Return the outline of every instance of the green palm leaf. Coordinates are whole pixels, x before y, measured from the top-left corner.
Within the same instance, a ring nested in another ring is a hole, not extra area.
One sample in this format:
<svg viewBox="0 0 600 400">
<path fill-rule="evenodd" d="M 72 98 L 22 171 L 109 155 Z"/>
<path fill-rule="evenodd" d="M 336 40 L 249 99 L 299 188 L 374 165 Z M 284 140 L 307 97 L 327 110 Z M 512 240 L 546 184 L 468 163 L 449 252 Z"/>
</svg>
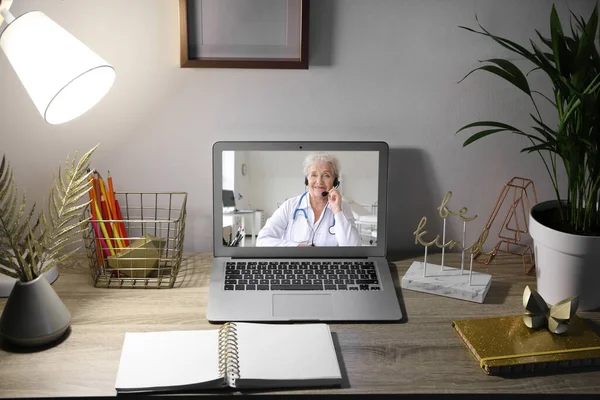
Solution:
<svg viewBox="0 0 600 400">
<path fill-rule="evenodd" d="M 553 50 L 555 66 L 559 73 L 566 75 L 567 73 L 566 69 L 568 65 L 564 65 L 565 57 L 566 51 L 567 53 L 566 45 L 564 41 L 564 36 L 561 23 L 557 13 L 554 4 L 551 11 L 551 20 L 550 24 L 551 34 L 552 50 Z"/>
<path fill-rule="evenodd" d="M 474 127 L 491 127 L 502 128 L 508 130 L 517 130 L 516 128 L 512 126 L 507 124 L 494 121 L 478 121 L 480 122 L 476 122 L 468 124 L 459 129 L 456 133 L 458 133 L 464 130 Z"/>
<path fill-rule="evenodd" d="M 552 41 L 549 39 L 541 35 L 541 33 L 537 30 L 535 30 L 536 33 L 540 39 L 540 41 L 544 44 L 550 49 L 552 49 Z"/>
<path fill-rule="evenodd" d="M 527 147 L 520 150 L 522 151 L 519 152 L 526 153 L 530 153 L 539 151 L 544 150 L 552 151 L 552 146 L 551 146 L 547 143 L 543 143 L 536 145 Z"/>
<path fill-rule="evenodd" d="M 458 82 L 461 82 L 474 72 L 480 70 L 484 70 L 501 77 L 520 89 L 527 94 L 532 95 L 526 78 L 522 71 L 511 62 L 507 60 L 497 59 L 488 59 L 480 62 L 491 62 L 499 66 L 487 65 L 476 68 L 471 71 Z"/>
<path fill-rule="evenodd" d="M 569 227 L 568 233 L 593 233 L 600 236 L 600 210 L 595 209 L 600 197 L 600 55 L 597 45 L 600 38 L 598 10 L 597 4 L 587 20 L 572 13 L 570 21 L 570 36 L 566 36 L 556 9 L 553 5 L 550 14 L 550 37 L 545 37 L 535 29 L 535 33 L 541 42 L 543 50 L 533 40 L 529 40 L 531 51 L 514 42 L 491 33 L 481 26 L 476 16 L 480 31 L 465 27 L 460 28 L 488 37 L 509 51 L 531 62 L 534 66 L 524 75 L 510 60 L 494 58 L 484 61 L 488 63 L 469 72 L 461 81 L 477 70 L 484 70 L 501 77 L 529 95 L 536 112 L 529 114 L 537 125 L 531 127 L 535 134 L 529 134 L 504 123 L 488 121 L 475 122 L 461 127 L 455 134 L 470 128 L 481 128 L 464 141 L 465 146 L 490 135 L 506 132 L 523 136 L 531 141 L 531 145 L 520 150 L 526 153 L 537 152 L 542 160 L 550 177 L 558 200 L 562 198 L 558 185 L 557 161 L 562 161 L 567 175 L 567 206 L 561 211 L 564 225 Z M 533 89 L 528 80 L 531 71 L 542 70 L 552 83 L 552 97 Z M 545 122 L 535 102 L 539 95 L 552 105 L 556 112 L 556 128 L 550 128 Z M 546 157 L 542 152 L 550 152 L 550 157 Z"/>
</svg>

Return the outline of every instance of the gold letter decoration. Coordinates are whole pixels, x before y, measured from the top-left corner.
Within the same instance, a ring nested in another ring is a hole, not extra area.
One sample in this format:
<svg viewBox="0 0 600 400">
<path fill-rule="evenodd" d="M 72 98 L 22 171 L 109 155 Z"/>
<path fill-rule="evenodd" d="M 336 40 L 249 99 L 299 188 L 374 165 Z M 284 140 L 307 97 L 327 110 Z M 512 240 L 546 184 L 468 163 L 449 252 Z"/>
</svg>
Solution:
<svg viewBox="0 0 600 400">
<path fill-rule="evenodd" d="M 489 233 L 489 228 L 485 228 L 475 242 L 469 246 L 463 247 L 460 242 L 454 240 L 450 240 L 444 243 L 440 243 L 440 235 L 438 234 L 433 241 L 428 242 L 423 239 L 423 236 L 427 234 L 425 227 L 427 223 L 427 219 L 424 215 L 419 222 L 416 231 L 412 233 L 415 237 L 415 244 L 420 244 L 426 247 L 434 245 L 439 248 L 446 249 L 444 248 L 452 249 L 456 246 L 462 251 L 468 251 L 473 254 L 474 253 L 480 252 L 484 254 L 491 254 L 491 252 L 483 252 L 482 246 L 486 240 Z M 457 212 L 452 212 L 445 206 L 450 200 L 452 196 L 452 192 L 450 190 L 444 197 L 441 205 L 437 208 L 439 212 L 440 217 L 445 220 L 450 216 L 457 216 L 464 222 L 470 222 L 477 218 L 477 215 L 470 217 L 466 217 L 467 208 L 463 207 Z"/>
</svg>

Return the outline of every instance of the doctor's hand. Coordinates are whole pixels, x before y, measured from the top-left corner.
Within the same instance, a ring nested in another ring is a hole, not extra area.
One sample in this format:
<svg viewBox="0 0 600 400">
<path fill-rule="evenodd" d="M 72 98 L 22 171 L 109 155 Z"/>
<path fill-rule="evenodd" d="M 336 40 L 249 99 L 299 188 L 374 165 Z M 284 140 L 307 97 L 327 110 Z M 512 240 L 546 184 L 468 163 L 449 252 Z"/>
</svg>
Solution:
<svg viewBox="0 0 600 400">
<path fill-rule="evenodd" d="M 333 213 L 336 214 L 341 211 L 342 203 L 341 196 L 338 190 L 334 188 L 329 191 L 328 197 L 330 205 L 330 207 Z"/>
</svg>

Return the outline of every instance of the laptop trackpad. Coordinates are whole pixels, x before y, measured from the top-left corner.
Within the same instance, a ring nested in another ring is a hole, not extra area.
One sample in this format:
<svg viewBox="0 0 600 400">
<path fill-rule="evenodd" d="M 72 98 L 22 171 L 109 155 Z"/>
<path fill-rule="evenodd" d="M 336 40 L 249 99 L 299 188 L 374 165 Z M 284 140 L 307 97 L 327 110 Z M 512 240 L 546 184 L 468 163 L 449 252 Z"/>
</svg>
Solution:
<svg viewBox="0 0 600 400">
<path fill-rule="evenodd" d="M 282 317 L 292 319 L 323 319 L 333 316 L 333 303 L 331 294 L 273 294 L 273 317 Z"/>
</svg>

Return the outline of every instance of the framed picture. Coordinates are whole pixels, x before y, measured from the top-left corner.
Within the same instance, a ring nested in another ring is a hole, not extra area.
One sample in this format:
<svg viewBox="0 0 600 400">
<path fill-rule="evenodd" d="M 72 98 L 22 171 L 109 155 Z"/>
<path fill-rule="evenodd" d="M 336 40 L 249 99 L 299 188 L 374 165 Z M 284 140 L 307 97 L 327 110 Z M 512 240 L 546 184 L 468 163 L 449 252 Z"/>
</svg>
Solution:
<svg viewBox="0 0 600 400">
<path fill-rule="evenodd" d="M 179 0 L 180 36 L 180 64 L 182 68 L 252 68 L 275 69 L 308 69 L 309 7 L 309 0 Z"/>
</svg>

